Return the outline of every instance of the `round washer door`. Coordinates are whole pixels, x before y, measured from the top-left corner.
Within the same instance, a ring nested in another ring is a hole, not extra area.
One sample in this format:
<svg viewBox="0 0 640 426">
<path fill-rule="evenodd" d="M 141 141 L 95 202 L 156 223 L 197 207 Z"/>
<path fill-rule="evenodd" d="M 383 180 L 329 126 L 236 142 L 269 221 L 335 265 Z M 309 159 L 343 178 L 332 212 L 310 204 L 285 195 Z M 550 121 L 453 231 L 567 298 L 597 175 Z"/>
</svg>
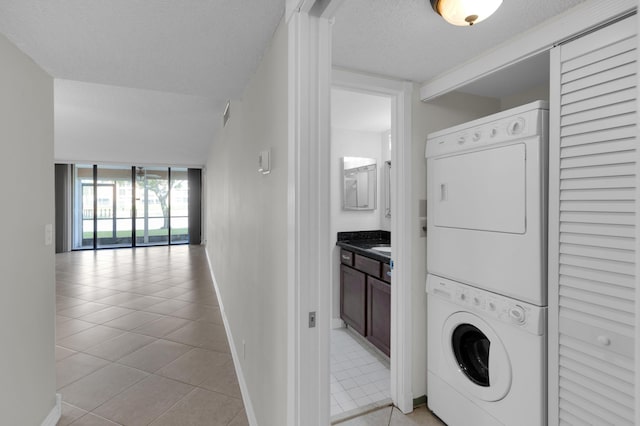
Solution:
<svg viewBox="0 0 640 426">
<path fill-rule="evenodd" d="M 496 401 L 502 399 L 508 392 L 511 385 L 512 375 L 511 364 L 505 347 L 501 340 L 488 323 L 481 318 L 469 312 L 456 312 L 449 316 L 444 323 L 442 333 L 442 345 L 447 365 L 454 370 L 452 375 L 455 381 L 452 385 L 476 398 L 486 401 Z"/>
</svg>

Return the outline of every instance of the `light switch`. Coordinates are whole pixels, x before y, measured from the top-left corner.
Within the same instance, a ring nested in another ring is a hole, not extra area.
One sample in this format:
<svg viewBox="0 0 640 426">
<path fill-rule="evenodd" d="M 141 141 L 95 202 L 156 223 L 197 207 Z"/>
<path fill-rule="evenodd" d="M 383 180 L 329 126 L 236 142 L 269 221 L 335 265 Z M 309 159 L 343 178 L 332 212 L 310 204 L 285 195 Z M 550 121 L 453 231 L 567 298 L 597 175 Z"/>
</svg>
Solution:
<svg viewBox="0 0 640 426">
<path fill-rule="evenodd" d="M 45 232 L 44 241 L 46 246 L 48 246 L 52 245 L 53 241 L 53 225 L 51 224 L 46 224 L 45 227 Z"/>
</svg>

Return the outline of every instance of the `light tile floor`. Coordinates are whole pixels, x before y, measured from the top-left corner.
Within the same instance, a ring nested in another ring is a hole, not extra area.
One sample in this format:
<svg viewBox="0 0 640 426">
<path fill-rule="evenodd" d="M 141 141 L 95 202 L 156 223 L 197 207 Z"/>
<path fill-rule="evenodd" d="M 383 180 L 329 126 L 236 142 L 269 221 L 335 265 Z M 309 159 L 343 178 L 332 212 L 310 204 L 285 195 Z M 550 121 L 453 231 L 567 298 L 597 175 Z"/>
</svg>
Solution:
<svg viewBox="0 0 640 426">
<path fill-rule="evenodd" d="M 334 421 L 353 416 L 359 412 L 390 404 L 390 375 L 388 361 L 367 345 L 362 343 L 351 332 L 344 328 L 331 330 L 330 342 L 331 346 L 330 363 L 331 415 Z"/>
<path fill-rule="evenodd" d="M 56 255 L 57 315 L 56 319 L 57 341 L 57 387 L 63 398 L 63 414 L 58 426 L 146 425 L 163 426 L 244 425 L 248 424 L 217 300 L 211 280 L 203 247 L 173 246 L 75 252 Z"/>
<path fill-rule="evenodd" d="M 412 413 L 405 415 L 395 407 L 387 407 L 379 409 L 358 417 L 334 424 L 341 426 L 433 426 L 447 426 L 442 422 L 429 411 L 425 405 L 416 408 Z"/>
</svg>

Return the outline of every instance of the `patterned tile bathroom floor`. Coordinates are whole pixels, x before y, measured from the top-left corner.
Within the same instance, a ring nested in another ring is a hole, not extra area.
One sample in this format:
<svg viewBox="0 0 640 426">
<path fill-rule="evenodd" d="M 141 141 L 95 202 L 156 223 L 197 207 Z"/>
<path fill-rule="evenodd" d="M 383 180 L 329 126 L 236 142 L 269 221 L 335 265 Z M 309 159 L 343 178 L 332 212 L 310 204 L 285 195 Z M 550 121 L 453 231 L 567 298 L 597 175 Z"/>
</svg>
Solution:
<svg viewBox="0 0 640 426">
<path fill-rule="evenodd" d="M 362 343 L 348 330 L 344 328 L 331 330 L 330 378 L 331 398 L 331 416 L 333 421 L 337 421 L 377 407 L 391 404 L 390 393 L 390 375 L 388 361 L 373 349 Z"/>
</svg>

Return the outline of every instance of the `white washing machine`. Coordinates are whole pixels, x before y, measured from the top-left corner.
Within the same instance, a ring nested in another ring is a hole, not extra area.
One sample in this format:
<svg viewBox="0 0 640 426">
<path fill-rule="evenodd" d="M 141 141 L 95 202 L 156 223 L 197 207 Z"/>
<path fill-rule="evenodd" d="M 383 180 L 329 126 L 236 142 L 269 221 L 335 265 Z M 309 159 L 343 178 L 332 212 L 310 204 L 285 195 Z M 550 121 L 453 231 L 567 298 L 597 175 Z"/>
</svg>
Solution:
<svg viewBox="0 0 640 426">
<path fill-rule="evenodd" d="M 427 232 L 427 268 L 429 273 L 468 284 L 540 306 L 547 305 L 546 282 L 546 215 L 547 185 L 548 107 L 546 102 L 539 101 L 430 134 L 426 145 L 428 197 Z"/>
<path fill-rule="evenodd" d="M 526 303 L 429 274 L 427 281 L 428 305 L 428 407 L 449 426 L 541 426 L 546 424 L 547 413 L 546 402 L 546 328 L 547 308 Z"/>
</svg>

